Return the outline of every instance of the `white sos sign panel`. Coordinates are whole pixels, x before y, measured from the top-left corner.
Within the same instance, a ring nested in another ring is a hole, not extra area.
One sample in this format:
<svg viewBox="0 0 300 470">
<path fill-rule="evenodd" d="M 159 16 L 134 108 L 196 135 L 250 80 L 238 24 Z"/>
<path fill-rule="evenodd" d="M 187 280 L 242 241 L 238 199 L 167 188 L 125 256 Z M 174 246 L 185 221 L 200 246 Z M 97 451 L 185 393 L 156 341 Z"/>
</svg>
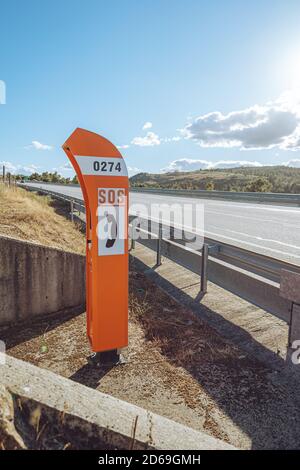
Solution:
<svg viewBox="0 0 300 470">
<path fill-rule="evenodd" d="M 98 188 L 98 224 L 97 228 L 98 244 L 98 256 L 123 255 L 125 252 L 125 247 L 126 229 L 127 199 L 124 188 Z"/>
<path fill-rule="evenodd" d="M 125 162 L 122 158 L 96 157 L 98 158 L 87 156 L 77 156 L 75 157 L 77 164 L 78 164 L 83 175 L 108 176 L 128 176 L 127 169 Z"/>
</svg>

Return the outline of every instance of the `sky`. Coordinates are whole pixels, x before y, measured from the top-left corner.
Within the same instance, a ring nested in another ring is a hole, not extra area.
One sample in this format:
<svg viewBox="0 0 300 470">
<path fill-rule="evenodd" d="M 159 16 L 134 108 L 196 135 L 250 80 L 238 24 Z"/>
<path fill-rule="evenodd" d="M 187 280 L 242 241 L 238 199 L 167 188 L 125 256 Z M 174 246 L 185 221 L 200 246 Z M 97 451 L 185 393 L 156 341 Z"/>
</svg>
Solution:
<svg viewBox="0 0 300 470">
<path fill-rule="evenodd" d="M 300 0 L 223 1 L 205 0 L 50 0 L 2 0 L 0 6 L 0 167 L 3 161 L 12 172 L 57 171 L 66 176 L 74 176 L 61 146 L 76 127 L 81 127 L 101 134 L 117 145 L 125 158 L 131 175 L 139 171 L 155 172 L 225 167 L 244 165 L 283 164 L 300 167 Z"/>
</svg>

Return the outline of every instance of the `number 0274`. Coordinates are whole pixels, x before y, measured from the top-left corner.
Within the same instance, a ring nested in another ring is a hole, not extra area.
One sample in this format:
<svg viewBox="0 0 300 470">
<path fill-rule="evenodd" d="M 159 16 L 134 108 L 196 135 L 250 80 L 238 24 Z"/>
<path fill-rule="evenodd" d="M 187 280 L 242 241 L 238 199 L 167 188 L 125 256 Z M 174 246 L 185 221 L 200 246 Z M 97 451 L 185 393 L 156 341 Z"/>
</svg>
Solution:
<svg viewBox="0 0 300 470">
<path fill-rule="evenodd" d="M 101 172 L 111 172 L 114 170 L 120 172 L 121 172 L 121 166 L 120 162 L 107 161 L 103 161 L 99 162 L 100 161 L 94 161 L 93 164 L 94 171 Z"/>
</svg>

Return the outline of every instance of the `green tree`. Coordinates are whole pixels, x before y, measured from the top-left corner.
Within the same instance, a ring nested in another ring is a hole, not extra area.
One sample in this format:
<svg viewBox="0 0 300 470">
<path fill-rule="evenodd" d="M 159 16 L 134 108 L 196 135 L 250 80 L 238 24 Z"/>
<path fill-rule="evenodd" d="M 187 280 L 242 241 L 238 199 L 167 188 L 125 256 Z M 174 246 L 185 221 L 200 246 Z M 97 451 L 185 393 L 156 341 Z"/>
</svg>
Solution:
<svg viewBox="0 0 300 470">
<path fill-rule="evenodd" d="M 32 173 L 29 178 L 31 181 L 34 180 L 40 181 L 41 180 L 41 176 L 36 172 L 34 173 Z"/>
<path fill-rule="evenodd" d="M 205 189 L 209 191 L 211 191 L 215 189 L 215 187 L 213 181 L 208 181 L 206 184 Z"/>
<path fill-rule="evenodd" d="M 266 192 L 271 191 L 272 187 L 272 185 L 267 178 L 258 178 L 254 180 L 247 184 L 245 190 L 251 192 Z"/>
</svg>

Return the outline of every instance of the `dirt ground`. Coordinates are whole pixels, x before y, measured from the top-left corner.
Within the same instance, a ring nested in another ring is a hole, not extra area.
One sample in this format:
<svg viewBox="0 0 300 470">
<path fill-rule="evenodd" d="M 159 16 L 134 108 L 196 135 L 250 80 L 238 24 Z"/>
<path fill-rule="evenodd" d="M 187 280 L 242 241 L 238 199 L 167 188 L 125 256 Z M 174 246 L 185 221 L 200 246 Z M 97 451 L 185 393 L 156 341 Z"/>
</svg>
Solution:
<svg viewBox="0 0 300 470">
<path fill-rule="evenodd" d="M 32 324 L 0 330 L 0 338 L 5 341 L 10 355 L 48 369 L 88 386 L 135 404 L 222 439 L 240 448 L 300 448 L 299 400 L 297 390 L 279 377 L 277 373 L 223 339 L 214 329 L 206 325 L 187 308 L 180 305 L 138 271 L 132 261 L 130 275 L 130 298 L 129 347 L 125 352 L 126 364 L 112 368 L 96 368 L 88 364 L 87 359 L 91 352 L 86 337 L 85 314 L 74 316 L 70 313 L 60 314 Z"/>
</svg>

